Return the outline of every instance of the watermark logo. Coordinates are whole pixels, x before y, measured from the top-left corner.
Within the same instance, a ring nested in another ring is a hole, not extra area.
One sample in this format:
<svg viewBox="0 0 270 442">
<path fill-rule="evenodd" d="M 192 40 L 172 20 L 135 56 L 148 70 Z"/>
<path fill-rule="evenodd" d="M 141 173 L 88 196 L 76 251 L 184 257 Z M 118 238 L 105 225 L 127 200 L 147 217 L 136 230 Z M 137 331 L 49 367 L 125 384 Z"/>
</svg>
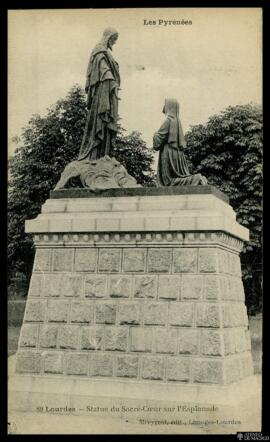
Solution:
<svg viewBox="0 0 270 442">
<path fill-rule="evenodd" d="M 237 433 L 237 436 L 238 440 L 243 441 L 254 441 L 252 440 L 259 441 L 268 441 L 270 437 L 259 432 L 245 432 L 243 433 Z"/>
</svg>

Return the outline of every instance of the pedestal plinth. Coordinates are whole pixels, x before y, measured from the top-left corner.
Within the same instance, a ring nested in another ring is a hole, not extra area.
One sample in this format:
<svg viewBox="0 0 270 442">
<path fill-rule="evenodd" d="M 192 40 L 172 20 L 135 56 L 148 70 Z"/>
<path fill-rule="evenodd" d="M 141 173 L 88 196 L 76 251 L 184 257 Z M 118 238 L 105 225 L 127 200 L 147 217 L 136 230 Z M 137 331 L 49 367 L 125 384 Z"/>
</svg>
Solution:
<svg viewBox="0 0 270 442">
<path fill-rule="evenodd" d="M 23 324 L 20 336 L 15 375 L 11 377 L 10 395 L 20 409 L 35 409 L 37 402 L 75 405 L 76 410 L 92 398 L 112 400 L 180 400 L 211 404 L 215 398 L 228 405 L 237 391 L 252 380 L 253 368 L 247 317 L 239 256 L 243 242 L 248 240 L 248 230 L 236 223 L 235 214 L 225 196 L 209 185 L 179 189 L 131 189 L 107 191 L 107 196 L 93 196 L 84 190 L 66 190 L 53 192 L 42 208 L 42 213 L 35 219 L 26 222 L 26 231 L 34 235 L 36 253 Z"/>
</svg>

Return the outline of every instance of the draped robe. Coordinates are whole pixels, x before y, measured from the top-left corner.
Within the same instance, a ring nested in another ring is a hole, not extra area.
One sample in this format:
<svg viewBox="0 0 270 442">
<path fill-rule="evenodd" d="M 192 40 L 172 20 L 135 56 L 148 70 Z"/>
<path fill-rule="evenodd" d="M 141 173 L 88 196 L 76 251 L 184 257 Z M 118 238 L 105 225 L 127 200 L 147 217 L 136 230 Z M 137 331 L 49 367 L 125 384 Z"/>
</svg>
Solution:
<svg viewBox="0 0 270 442">
<path fill-rule="evenodd" d="M 176 100 L 172 99 L 166 99 L 164 110 L 167 116 L 164 122 L 158 131 L 153 135 L 153 146 L 156 151 L 159 151 L 158 165 L 157 170 L 157 182 L 158 186 L 171 186 L 190 185 L 207 184 L 207 179 L 200 174 L 190 174 L 184 151 L 185 146 L 185 142 L 182 127 L 178 115 L 178 108 L 179 106 Z"/>
<path fill-rule="evenodd" d="M 89 159 L 94 160 L 110 154 L 111 143 L 117 132 L 118 110 L 118 100 L 116 91 L 120 84 L 120 79 L 118 63 L 114 59 L 111 53 L 104 44 L 100 43 L 92 51 L 88 65 L 87 74 L 86 87 L 88 87 L 87 98 L 87 105 L 88 113 L 82 142 L 79 153 L 78 160 Z"/>
</svg>

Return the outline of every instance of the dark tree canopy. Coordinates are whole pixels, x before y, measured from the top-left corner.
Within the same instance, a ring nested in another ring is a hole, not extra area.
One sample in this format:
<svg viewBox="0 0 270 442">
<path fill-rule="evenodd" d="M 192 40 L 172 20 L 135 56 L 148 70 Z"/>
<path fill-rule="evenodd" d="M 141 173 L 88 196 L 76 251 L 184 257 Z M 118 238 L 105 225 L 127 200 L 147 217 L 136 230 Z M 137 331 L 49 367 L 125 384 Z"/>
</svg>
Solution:
<svg viewBox="0 0 270 442">
<path fill-rule="evenodd" d="M 24 220 L 35 218 L 40 211 L 42 205 L 49 196 L 49 192 L 54 188 L 65 166 L 73 160 L 77 159 L 86 119 L 86 112 L 85 94 L 79 86 L 74 86 L 65 98 L 60 100 L 50 108 L 45 116 L 34 115 L 27 126 L 22 131 L 22 139 L 18 141 L 18 147 L 9 162 L 9 172 L 10 176 L 9 187 L 8 244 L 8 258 L 9 276 L 18 270 L 30 276 L 32 267 L 34 252 L 32 237 L 24 232 Z M 153 156 L 138 132 L 134 132 L 129 135 L 125 134 L 125 130 L 119 126 L 119 130 L 112 153 L 126 168 L 129 174 L 135 177 L 137 182 L 146 186 L 151 186 L 154 182 L 154 176 L 151 168 Z"/>
<path fill-rule="evenodd" d="M 262 218 L 262 154 L 263 145 L 262 122 L 262 110 L 260 106 L 250 104 L 229 107 L 219 114 L 211 117 L 206 124 L 193 126 L 186 136 L 187 148 L 187 155 L 193 165 L 193 172 L 200 172 L 208 178 L 209 183 L 215 186 L 228 195 L 230 199 L 230 203 L 236 212 L 238 222 L 250 229 L 250 241 L 245 244 L 241 257 L 242 268 L 248 307 L 250 312 L 260 310 L 262 301 L 261 296 L 261 264 L 262 258 L 261 254 Z"/>
</svg>

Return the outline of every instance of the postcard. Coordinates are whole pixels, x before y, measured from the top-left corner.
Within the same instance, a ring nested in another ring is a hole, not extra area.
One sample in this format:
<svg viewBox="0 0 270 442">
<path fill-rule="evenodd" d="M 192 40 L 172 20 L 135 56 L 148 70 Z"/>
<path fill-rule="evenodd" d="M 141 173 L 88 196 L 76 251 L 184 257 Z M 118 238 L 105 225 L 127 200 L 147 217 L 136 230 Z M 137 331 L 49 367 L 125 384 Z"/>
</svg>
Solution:
<svg viewBox="0 0 270 442">
<path fill-rule="evenodd" d="M 247 432 L 261 439 L 262 275 L 261 242 L 262 214 L 262 8 L 182 8 L 31 9 L 9 9 L 8 14 L 8 165 L 9 191 L 8 250 L 9 312 L 8 317 L 9 355 L 8 434 L 235 434 L 241 441 Z"/>
</svg>

